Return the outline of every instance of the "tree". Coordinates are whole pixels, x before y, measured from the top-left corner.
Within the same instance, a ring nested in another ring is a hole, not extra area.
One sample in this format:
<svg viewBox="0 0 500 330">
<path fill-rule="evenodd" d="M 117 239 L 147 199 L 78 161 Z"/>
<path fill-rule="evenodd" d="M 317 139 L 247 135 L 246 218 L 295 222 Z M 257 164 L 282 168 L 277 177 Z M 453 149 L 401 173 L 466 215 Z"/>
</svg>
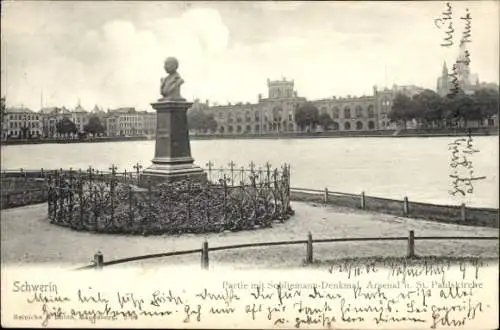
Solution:
<svg viewBox="0 0 500 330">
<path fill-rule="evenodd" d="M 398 122 L 403 124 L 405 130 L 407 126 L 407 121 L 415 118 L 415 105 L 413 101 L 406 95 L 398 93 L 394 99 L 393 104 L 391 110 L 388 115 L 389 119 L 394 122 Z"/>
<path fill-rule="evenodd" d="M 476 102 L 472 96 L 460 93 L 446 103 L 447 114 L 448 118 L 459 120 L 463 121 L 466 128 L 468 121 L 473 120 L 481 120 L 484 118 L 482 113 Z"/>
<path fill-rule="evenodd" d="M 202 132 L 210 131 L 214 132 L 217 128 L 217 123 L 213 115 L 206 113 L 205 108 L 200 106 L 194 106 L 188 110 L 187 114 L 189 129 L 193 130 L 204 131 Z"/>
<path fill-rule="evenodd" d="M 482 117 L 488 119 L 498 113 L 499 105 L 499 91 L 494 89 L 481 88 L 483 89 L 476 90 L 472 97 L 474 101 L 476 109 L 480 112 Z"/>
<path fill-rule="evenodd" d="M 442 122 L 443 116 L 443 99 L 435 92 L 431 90 L 424 90 L 424 91 L 414 96 L 412 100 L 414 110 L 412 116 L 417 119 L 424 123 L 424 126 L 429 126 L 436 122 L 438 125 Z"/>
<path fill-rule="evenodd" d="M 333 120 L 328 113 L 324 113 L 320 115 L 319 119 L 319 123 L 323 130 L 325 131 L 330 129 L 331 125 L 333 125 Z"/>
<path fill-rule="evenodd" d="M 84 132 L 93 134 L 94 135 L 99 135 L 104 133 L 106 128 L 102 125 L 100 120 L 98 116 L 91 116 L 88 123 L 84 126 Z"/>
<path fill-rule="evenodd" d="M 77 133 L 77 129 L 76 125 L 68 118 L 66 117 L 59 121 L 56 125 L 56 129 L 58 133 L 58 134 L 63 135 L 73 134 Z"/>
<path fill-rule="evenodd" d="M 216 132 L 217 128 L 217 123 L 215 119 L 213 114 L 208 114 L 205 122 L 205 126 L 209 131 L 213 132 Z"/>
<path fill-rule="evenodd" d="M 319 112 L 316 106 L 310 102 L 306 102 L 297 108 L 295 112 L 295 121 L 302 131 L 307 126 L 311 127 L 315 127 L 319 122 Z"/>
</svg>

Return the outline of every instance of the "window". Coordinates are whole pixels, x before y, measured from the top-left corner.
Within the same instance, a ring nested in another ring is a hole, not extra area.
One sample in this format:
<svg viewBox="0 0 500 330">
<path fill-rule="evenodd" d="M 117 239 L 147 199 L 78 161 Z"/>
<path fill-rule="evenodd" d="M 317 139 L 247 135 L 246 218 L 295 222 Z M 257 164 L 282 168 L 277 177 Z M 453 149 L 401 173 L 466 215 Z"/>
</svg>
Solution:
<svg viewBox="0 0 500 330">
<path fill-rule="evenodd" d="M 391 103 L 389 99 L 385 98 L 383 98 L 381 102 L 381 111 L 382 113 L 386 113 L 390 111 Z"/>
<path fill-rule="evenodd" d="M 368 117 L 370 118 L 374 118 L 375 116 L 374 107 L 373 105 L 369 105 L 368 108 Z"/>
<path fill-rule="evenodd" d="M 347 105 L 344 110 L 344 118 L 349 119 L 351 118 L 351 111 L 349 107 Z"/>
<path fill-rule="evenodd" d="M 362 107 L 358 105 L 358 107 L 357 105 L 355 110 L 356 114 L 356 117 L 359 118 L 363 117 L 363 111 Z"/>
<path fill-rule="evenodd" d="M 344 127 L 345 130 L 350 130 L 351 128 L 351 126 L 350 122 L 345 122 Z"/>
<path fill-rule="evenodd" d="M 336 107 L 333 109 L 332 118 L 339 118 L 339 115 L 340 111 L 338 107 Z"/>
</svg>

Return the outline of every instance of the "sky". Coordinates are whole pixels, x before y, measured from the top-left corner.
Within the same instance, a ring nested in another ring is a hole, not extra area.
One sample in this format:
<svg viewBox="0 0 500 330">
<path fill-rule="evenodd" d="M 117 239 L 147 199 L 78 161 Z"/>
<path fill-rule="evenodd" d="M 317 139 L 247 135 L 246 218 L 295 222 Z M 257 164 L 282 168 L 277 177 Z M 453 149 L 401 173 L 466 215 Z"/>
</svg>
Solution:
<svg viewBox="0 0 500 330">
<path fill-rule="evenodd" d="M 499 1 L 451 2 L 454 28 L 454 46 L 443 48 L 444 28 L 438 29 L 434 22 L 446 8 L 446 2 L 437 1 L 375 2 L 274 2 L 176 2 L 64 1 L 51 2 L 2 1 L 1 24 L 1 92 L 9 106 L 25 106 L 37 111 L 41 105 L 75 107 L 79 101 L 84 108 L 91 109 L 96 104 L 104 109 L 128 106 L 151 111 L 150 103 L 159 98 L 160 78 L 164 76 L 163 61 L 168 55 L 177 57 L 180 64 L 178 71 L 185 81 L 181 94 L 188 100 L 200 99 L 219 104 L 242 102 L 257 102 L 259 92 L 267 97 L 267 79 L 293 79 L 298 94 L 311 100 L 333 97 L 372 95 L 374 86 L 415 85 L 435 90 L 445 59 L 449 69 L 458 55 L 458 47 L 465 21 L 460 19 L 468 8 L 471 14 L 471 41 L 468 45 L 471 71 L 478 74 L 481 81 L 499 83 Z"/>
</svg>

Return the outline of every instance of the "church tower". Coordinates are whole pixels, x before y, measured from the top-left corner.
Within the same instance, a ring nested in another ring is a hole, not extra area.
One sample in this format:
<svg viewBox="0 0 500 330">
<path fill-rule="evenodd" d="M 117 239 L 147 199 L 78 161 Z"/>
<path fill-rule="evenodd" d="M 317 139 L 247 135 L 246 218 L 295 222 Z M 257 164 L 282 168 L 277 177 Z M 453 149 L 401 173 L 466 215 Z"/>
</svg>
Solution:
<svg viewBox="0 0 500 330">
<path fill-rule="evenodd" d="M 442 73 L 441 77 L 438 78 L 437 85 L 437 92 L 440 96 L 444 96 L 445 95 L 449 92 L 450 86 L 450 79 L 446 62 L 443 63 Z"/>
<path fill-rule="evenodd" d="M 470 68 L 469 63 L 470 65 L 469 52 L 465 47 L 465 43 L 460 44 L 460 49 L 456 64 L 457 66 L 457 78 L 461 88 L 465 90 L 471 85 Z"/>
</svg>

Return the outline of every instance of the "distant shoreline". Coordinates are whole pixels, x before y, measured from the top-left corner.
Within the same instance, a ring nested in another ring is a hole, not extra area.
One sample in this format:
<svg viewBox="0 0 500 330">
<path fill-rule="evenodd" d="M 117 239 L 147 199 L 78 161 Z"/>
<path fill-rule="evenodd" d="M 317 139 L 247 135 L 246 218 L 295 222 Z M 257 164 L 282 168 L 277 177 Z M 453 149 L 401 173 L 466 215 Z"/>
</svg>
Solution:
<svg viewBox="0 0 500 330">
<path fill-rule="evenodd" d="M 463 129 L 443 130 L 423 130 L 419 129 L 397 130 L 359 131 L 338 131 L 318 132 L 296 133 L 250 134 L 230 134 L 220 135 L 190 134 L 190 140 L 240 139 L 293 139 L 316 138 L 347 138 L 364 137 L 368 138 L 379 137 L 395 138 L 416 137 L 447 137 L 468 136 L 468 130 Z M 82 139 L 75 139 L 65 140 L 61 139 L 25 140 L 16 140 L 2 141 L 1 145 L 47 144 L 87 143 L 121 142 L 138 141 L 155 141 L 145 136 L 139 136 L 137 137 L 105 137 Z M 498 136 L 499 132 L 498 128 L 471 128 L 471 136 Z"/>
</svg>

